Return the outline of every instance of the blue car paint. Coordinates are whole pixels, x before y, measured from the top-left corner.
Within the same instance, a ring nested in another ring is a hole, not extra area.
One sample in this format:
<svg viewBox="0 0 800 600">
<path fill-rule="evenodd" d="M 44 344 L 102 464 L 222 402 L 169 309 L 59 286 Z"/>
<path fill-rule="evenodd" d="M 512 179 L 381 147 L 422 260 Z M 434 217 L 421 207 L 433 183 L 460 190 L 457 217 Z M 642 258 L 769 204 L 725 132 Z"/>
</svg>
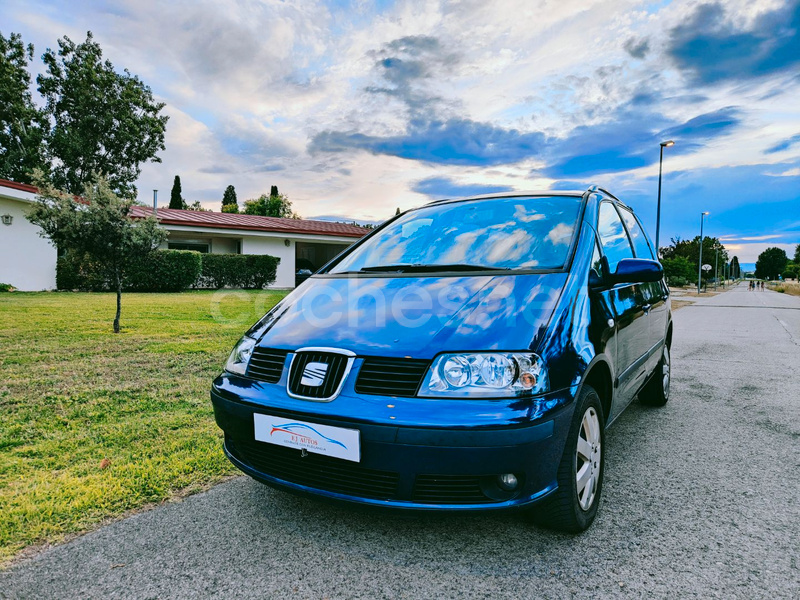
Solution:
<svg viewBox="0 0 800 600">
<path fill-rule="evenodd" d="M 225 450 L 236 466 L 258 480 L 293 491 L 364 504 L 414 509 L 483 510 L 528 506 L 556 489 L 556 475 L 572 415 L 572 403 L 590 373 L 597 369 L 608 373 L 609 385 L 605 409 L 608 426 L 634 397 L 659 357 L 653 352 L 621 382 L 618 361 L 622 348 L 647 331 L 646 343 L 657 338 L 656 349 L 665 341 L 670 323 L 668 291 L 663 281 L 649 286 L 623 283 L 598 292 L 588 289 L 590 258 L 595 247 L 598 205 L 609 197 L 591 192 L 585 194 L 580 230 L 574 239 L 568 264 L 562 272 L 514 274 L 357 275 L 317 274 L 302 284 L 249 331 L 261 346 L 292 351 L 300 347 L 321 346 L 345 348 L 358 356 L 338 398 L 330 402 L 310 402 L 289 397 L 286 389 L 289 354 L 280 381 L 272 385 L 225 372 L 214 381 L 211 395 L 217 422 L 229 439 L 253 439 L 253 412 L 361 430 L 363 467 L 399 472 L 402 492 L 408 492 L 416 474 L 522 473 L 521 490 L 510 500 L 488 504 L 424 504 L 406 499 L 376 500 L 309 487 L 260 473 Z M 551 391 L 541 397 L 466 400 L 410 398 L 357 394 L 354 381 L 365 356 L 431 358 L 443 351 L 529 350 L 542 356 L 549 370 Z M 389 302 L 413 285 L 439 300 L 406 312 L 406 318 L 425 320 L 411 331 L 375 301 L 375 290 Z M 639 296 L 658 297 L 664 316 L 663 331 L 651 332 Z M 325 328 L 309 323 L 308 310 L 323 322 L 336 313 L 346 316 L 347 327 Z M 457 288 L 459 298 L 440 297 L 439 292 Z M 542 406 L 553 406 L 542 415 Z"/>
<path fill-rule="evenodd" d="M 536 348 L 567 278 L 566 272 L 540 275 L 493 275 L 434 277 L 371 277 L 315 276 L 283 301 L 279 318 L 271 322 L 262 344 L 272 348 L 292 350 L 306 346 L 342 347 L 364 356 L 432 358 L 446 347 L 448 351 L 471 350 L 522 350 Z M 397 303 L 399 295 L 406 294 L 409 289 L 416 289 L 433 299 L 430 305 L 415 308 L 410 302 L 401 320 L 385 308 Z M 508 330 L 504 336 L 497 336 L 497 329 L 522 320 L 527 327 Z M 334 327 L 317 326 L 330 320 L 338 324 Z M 411 330 L 407 322 L 414 322 Z"/>
</svg>

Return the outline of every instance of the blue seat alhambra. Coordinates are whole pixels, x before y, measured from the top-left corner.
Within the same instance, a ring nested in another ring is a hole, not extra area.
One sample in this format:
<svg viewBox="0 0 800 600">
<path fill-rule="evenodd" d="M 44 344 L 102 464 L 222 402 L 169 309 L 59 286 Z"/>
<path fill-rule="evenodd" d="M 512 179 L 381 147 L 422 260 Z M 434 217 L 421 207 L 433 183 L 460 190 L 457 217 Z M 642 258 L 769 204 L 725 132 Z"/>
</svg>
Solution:
<svg viewBox="0 0 800 600">
<path fill-rule="evenodd" d="M 636 396 L 648 405 L 663 406 L 669 397 L 672 326 L 669 293 L 651 243 L 632 210 L 606 191 L 592 186 L 587 192 L 516 193 L 434 202 L 396 216 L 331 261 L 271 309 L 238 341 L 211 392 L 216 421 L 224 432 L 224 450 L 234 465 L 254 478 L 275 487 L 353 503 L 403 509 L 463 511 L 522 508 L 541 525 L 572 532 L 586 529 L 595 517 L 602 492 L 606 429 Z"/>
</svg>

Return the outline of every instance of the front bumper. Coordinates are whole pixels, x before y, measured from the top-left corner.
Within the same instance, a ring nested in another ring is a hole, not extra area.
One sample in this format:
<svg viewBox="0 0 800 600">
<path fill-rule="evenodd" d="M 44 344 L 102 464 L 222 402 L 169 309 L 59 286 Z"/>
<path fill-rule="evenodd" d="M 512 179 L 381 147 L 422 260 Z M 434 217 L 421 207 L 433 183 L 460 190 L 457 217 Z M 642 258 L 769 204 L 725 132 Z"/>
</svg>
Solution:
<svg viewBox="0 0 800 600">
<path fill-rule="evenodd" d="M 225 434 L 225 453 L 236 467 L 259 481 L 296 492 L 367 505 L 420 510 L 480 510 L 522 507 L 542 499 L 556 489 L 556 477 L 573 409 L 574 388 L 550 394 L 560 396 L 560 408 L 537 420 L 527 421 L 520 415 L 521 403 L 495 403 L 495 415 L 486 415 L 486 403 L 476 404 L 460 400 L 466 426 L 420 427 L 407 422 L 382 422 L 374 417 L 371 422 L 346 414 L 345 406 L 352 408 L 353 402 L 340 405 L 337 411 L 331 404 L 286 399 L 281 396 L 279 386 L 259 386 L 259 393 L 226 375 L 215 381 L 211 394 L 216 421 Z M 254 412 L 361 431 L 361 462 L 355 463 L 313 454 L 301 455 L 300 451 L 254 440 Z M 514 491 L 502 490 L 497 483 L 497 476 L 503 473 L 514 473 L 520 483 Z M 482 422 L 493 416 L 493 422 L 505 422 L 503 427 L 475 426 L 478 415 Z M 392 403 L 409 402 L 415 399 L 379 398 Z M 372 404 L 378 396 L 362 399 Z"/>
</svg>

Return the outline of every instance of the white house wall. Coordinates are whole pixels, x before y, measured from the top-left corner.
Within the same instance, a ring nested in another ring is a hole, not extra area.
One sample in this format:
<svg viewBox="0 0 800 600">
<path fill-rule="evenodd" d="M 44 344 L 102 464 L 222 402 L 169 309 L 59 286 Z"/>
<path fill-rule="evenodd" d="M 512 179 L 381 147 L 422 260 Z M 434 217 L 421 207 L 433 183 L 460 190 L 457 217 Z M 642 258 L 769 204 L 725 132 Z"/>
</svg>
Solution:
<svg viewBox="0 0 800 600">
<path fill-rule="evenodd" d="M 57 253 L 55 248 L 45 239 L 38 235 L 39 227 L 32 224 L 25 219 L 25 210 L 31 206 L 28 202 L 0 196 L 0 215 L 12 215 L 12 225 L 3 225 L 0 221 L 0 283 L 6 283 L 24 291 L 37 291 L 54 289 L 56 284 L 56 265 Z"/>
<path fill-rule="evenodd" d="M 211 252 L 217 254 L 234 254 L 238 252 L 238 246 L 240 238 L 233 238 L 213 237 L 211 240 Z"/>
</svg>

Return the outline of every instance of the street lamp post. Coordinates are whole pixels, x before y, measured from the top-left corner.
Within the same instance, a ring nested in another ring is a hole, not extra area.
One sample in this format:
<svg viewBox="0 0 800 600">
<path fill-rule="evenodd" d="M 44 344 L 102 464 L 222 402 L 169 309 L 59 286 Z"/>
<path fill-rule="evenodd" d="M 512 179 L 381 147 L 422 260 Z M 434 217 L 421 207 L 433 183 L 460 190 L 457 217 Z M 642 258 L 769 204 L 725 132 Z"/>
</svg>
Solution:
<svg viewBox="0 0 800 600">
<path fill-rule="evenodd" d="M 698 278 L 698 296 L 701 292 L 702 268 L 703 239 L 703 226 L 704 216 L 709 214 L 708 210 L 703 212 L 701 212 L 701 219 L 700 240 L 699 255 Z"/>
<path fill-rule="evenodd" d="M 674 141 L 669 140 L 660 143 L 659 177 L 658 182 L 657 218 L 656 231 L 656 238 L 655 242 L 656 248 L 656 257 L 658 260 L 659 254 L 660 226 L 661 198 L 662 176 L 663 154 L 664 147 L 670 147 L 674 145 Z"/>
</svg>

